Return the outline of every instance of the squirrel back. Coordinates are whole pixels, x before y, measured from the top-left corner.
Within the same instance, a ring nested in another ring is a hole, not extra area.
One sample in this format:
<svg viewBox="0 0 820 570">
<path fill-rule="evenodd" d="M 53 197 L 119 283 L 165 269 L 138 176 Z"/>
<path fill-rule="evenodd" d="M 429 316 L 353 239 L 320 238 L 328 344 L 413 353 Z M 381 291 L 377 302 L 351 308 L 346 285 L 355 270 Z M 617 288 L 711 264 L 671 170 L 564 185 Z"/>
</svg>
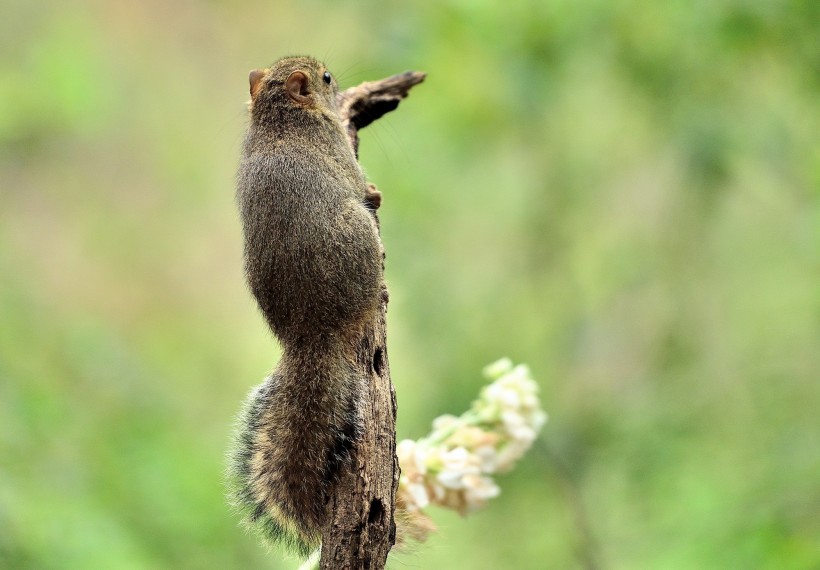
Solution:
<svg viewBox="0 0 820 570">
<path fill-rule="evenodd" d="M 237 178 L 237 196 L 244 233 L 245 269 L 248 284 L 271 330 L 282 343 L 282 358 L 272 375 L 252 393 L 240 417 L 231 470 L 234 498 L 251 522 L 267 536 L 305 554 L 318 546 L 329 491 L 359 429 L 358 411 L 365 380 L 358 375 L 353 364 L 363 328 L 378 309 L 382 274 L 381 252 L 375 221 L 368 207 L 368 187 L 336 109 L 336 82 L 322 63 L 307 56 L 281 59 L 268 69 L 250 72 L 250 122 Z"/>
<path fill-rule="evenodd" d="M 257 71 L 251 73 L 251 118 L 238 175 L 237 195 L 245 236 L 245 266 L 248 282 L 272 331 L 284 342 L 321 333 L 336 334 L 362 322 L 377 308 L 381 276 L 381 258 L 375 221 L 365 205 L 367 184 L 336 110 L 335 96 L 337 89 L 335 81 L 319 61 L 304 57 L 282 59 L 260 76 Z"/>
</svg>

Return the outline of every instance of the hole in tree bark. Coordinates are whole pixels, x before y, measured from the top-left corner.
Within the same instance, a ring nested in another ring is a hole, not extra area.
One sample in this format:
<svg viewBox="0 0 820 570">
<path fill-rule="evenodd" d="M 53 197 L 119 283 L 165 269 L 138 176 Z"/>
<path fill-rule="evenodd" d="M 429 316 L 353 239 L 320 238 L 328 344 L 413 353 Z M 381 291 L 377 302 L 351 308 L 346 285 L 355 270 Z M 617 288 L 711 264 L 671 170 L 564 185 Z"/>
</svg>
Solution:
<svg viewBox="0 0 820 570">
<path fill-rule="evenodd" d="M 382 347 L 377 347 L 374 353 L 373 360 L 373 369 L 378 376 L 381 377 L 384 370 L 384 356 Z"/>
<path fill-rule="evenodd" d="M 368 517 L 368 524 L 380 523 L 384 515 L 384 510 L 383 505 L 380 499 L 376 498 L 371 501 Z"/>
</svg>

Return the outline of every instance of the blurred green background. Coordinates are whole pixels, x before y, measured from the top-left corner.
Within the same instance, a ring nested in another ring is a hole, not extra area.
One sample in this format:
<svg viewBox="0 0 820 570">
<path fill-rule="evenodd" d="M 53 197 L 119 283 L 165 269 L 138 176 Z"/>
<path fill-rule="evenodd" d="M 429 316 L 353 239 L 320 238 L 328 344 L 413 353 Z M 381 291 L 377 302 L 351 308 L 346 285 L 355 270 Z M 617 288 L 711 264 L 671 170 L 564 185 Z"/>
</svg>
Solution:
<svg viewBox="0 0 820 570">
<path fill-rule="evenodd" d="M 233 200 L 233 179 L 244 128 L 248 70 L 295 52 L 324 58 L 344 87 L 411 68 L 430 73 L 398 110 L 362 132 L 361 161 L 385 197 L 381 213 L 390 288 L 389 350 L 399 405 L 398 437 L 421 437 L 436 414 L 463 412 L 481 387 L 480 367 L 504 355 L 531 366 L 550 417 L 539 447 L 499 481 L 503 494 L 469 519 L 432 510 L 441 532 L 417 551 L 393 557 L 392 568 L 820 568 L 820 65 L 820 3 L 813 1 L 525 1 L 329 2 L 76 2 L 0 0 L 0 509 L 0 568 L 294 568 L 244 533 L 225 504 L 222 476 L 233 418 L 248 390 L 272 368 L 279 354 L 242 282 L 239 224 Z"/>
</svg>

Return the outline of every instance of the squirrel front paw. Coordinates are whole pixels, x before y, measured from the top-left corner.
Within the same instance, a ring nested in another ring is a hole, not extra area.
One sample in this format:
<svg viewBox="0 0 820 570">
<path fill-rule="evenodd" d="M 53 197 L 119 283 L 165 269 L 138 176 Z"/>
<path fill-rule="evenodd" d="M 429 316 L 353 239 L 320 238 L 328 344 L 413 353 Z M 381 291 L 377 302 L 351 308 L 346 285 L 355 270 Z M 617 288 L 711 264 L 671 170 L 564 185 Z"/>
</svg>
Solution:
<svg viewBox="0 0 820 570">
<path fill-rule="evenodd" d="M 382 193 L 378 191 L 375 185 L 368 182 L 364 200 L 365 205 L 369 208 L 374 211 L 380 207 L 382 199 Z"/>
</svg>

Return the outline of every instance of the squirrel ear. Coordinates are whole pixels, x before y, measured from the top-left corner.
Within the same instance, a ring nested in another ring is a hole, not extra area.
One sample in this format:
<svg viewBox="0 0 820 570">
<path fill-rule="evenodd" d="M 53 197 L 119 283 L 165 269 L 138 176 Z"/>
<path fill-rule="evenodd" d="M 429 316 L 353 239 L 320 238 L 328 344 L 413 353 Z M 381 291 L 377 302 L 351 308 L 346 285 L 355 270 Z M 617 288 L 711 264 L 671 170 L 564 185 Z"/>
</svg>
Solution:
<svg viewBox="0 0 820 570">
<path fill-rule="evenodd" d="M 264 77 L 267 70 L 263 69 L 255 69 L 249 72 L 250 95 L 254 99 L 260 90 L 262 86 L 262 80 Z"/>
<path fill-rule="evenodd" d="M 297 70 L 290 74 L 285 83 L 285 90 L 294 102 L 301 104 L 308 104 L 311 100 L 310 95 L 310 91 L 308 87 L 308 77 L 303 71 Z"/>
</svg>

